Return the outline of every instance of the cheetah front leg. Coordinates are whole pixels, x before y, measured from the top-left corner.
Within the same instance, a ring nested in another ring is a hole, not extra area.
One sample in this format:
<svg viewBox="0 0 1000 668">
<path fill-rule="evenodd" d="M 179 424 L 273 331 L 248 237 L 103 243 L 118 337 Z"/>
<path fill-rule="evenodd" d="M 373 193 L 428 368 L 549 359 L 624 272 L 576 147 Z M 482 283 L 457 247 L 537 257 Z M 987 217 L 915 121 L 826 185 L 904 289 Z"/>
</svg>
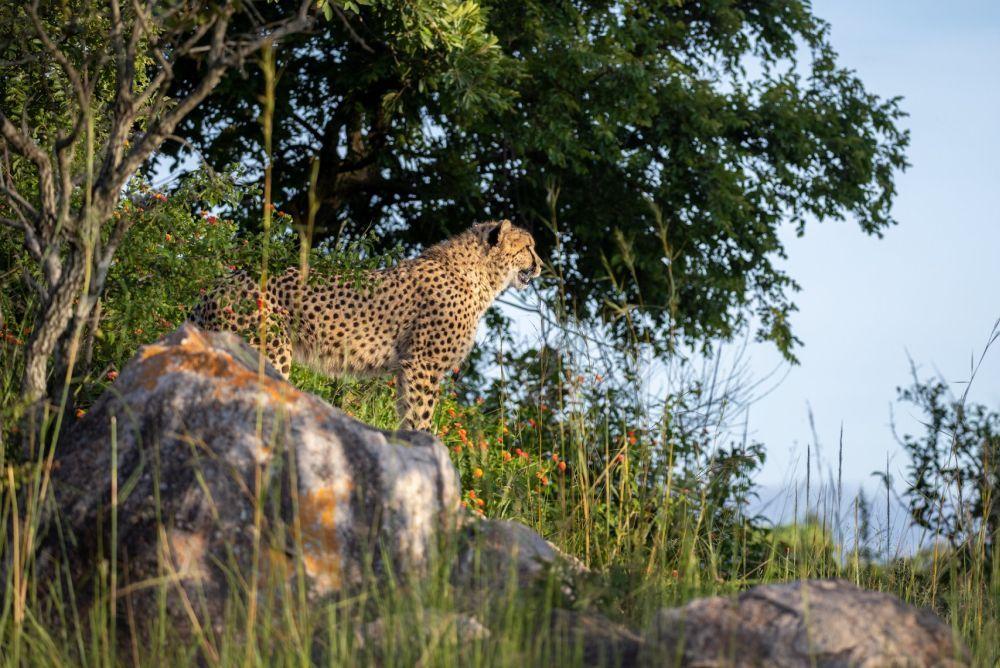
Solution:
<svg viewBox="0 0 1000 668">
<path fill-rule="evenodd" d="M 445 369 L 427 360 L 412 360 L 402 364 L 397 374 L 397 410 L 401 423 L 401 429 L 407 429 L 430 431 L 431 420 Z"/>
</svg>

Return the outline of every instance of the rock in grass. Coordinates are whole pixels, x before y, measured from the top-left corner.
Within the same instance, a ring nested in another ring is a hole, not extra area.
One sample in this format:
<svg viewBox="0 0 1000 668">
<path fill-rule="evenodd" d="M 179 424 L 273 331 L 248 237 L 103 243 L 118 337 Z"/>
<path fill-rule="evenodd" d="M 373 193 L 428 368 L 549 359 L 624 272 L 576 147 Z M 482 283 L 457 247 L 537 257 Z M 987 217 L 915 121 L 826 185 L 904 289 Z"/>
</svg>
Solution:
<svg viewBox="0 0 1000 668">
<path fill-rule="evenodd" d="M 583 564 L 560 550 L 533 530 L 519 522 L 489 519 L 482 519 L 466 524 L 452 575 L 457 588 L 469 592 L 475 597 L 490 593 L 502 595 L 505 590 L 524 590 L 545 584 L 550 577 L 566 596 L 572 597 L 571 587 L 574 579 L 588 571 Z"/>
<path fill-rule="evenodd" d="M 964 666 L 968 664 L 968 652 L 946 623 L 929 610 L 914 607 L 889 594 L 864 590 L 842 580 L 812 580 L 755 587 L 734 598 L 716 597 L 696 600 L 683 607 L 659 611 L 648 636 L 657 656 L 647 655 L 644 663 L 652 664 L 715 667 L 773 666 L 778 667 L 876 668 L 885 666 L 940 667 Z"/>
<path fill-rule="evenodd" d="M 639 665 L 645 643 L 642 637 L 632 630 L 597 613 L 581 611 L 553 610 L 550 632 L 560 639 L 570 649 L 574 659 L 586 666 L 612 666 L 625 668 Z"/>
<path fill-rule="evenodd" d="M 360 586 L 368 573 L 420 573 L 432 559 L 443 531 L 457 524 L 460 500 L 458 478 L 444 446 L 427 433 L 378 431 L 282 381 L 271 367 L 259 377 L 257 355 L 231 334 L 203 332 L 188 323 L 159 342 L 142 348 L 109 389 L 70 433 L 58 450 L 53 485 L 61 522 L 72 538 L 65 543 L 53 529 L 43 552 L 51 565 L 63 559 L 71 568 L 77 599 L 85 604 L 96 596 L 94 573 L 107 572 L 112 522 L 112 437 L 117 443 L 116 553 L 121 571 L 117 585 L 119 615 L 132 614 L 141 631 L 155 620 L 159 593 L 165 592 L 169 627 L 183 636 L 219 634 L 226 613 L 244 606 L 256 576 L 261 606 L 275 603 L 271 590 L 289 591 L 288 599 L 301 600 L 297 564 L 302 563 L 307 601 Z"/>
<path fill-rule="evenodd" d="M 390 648 L 403 646 L 407 643 L 420 644 L 448 642 L 454 645 L 467 645 L 489 639 L 492 633 L 474 616 L 456 613 L 442 613 L 429 608 L 415 615 L 399 616 L 392 618 L 383 617 L 367 623 L 355 630 L 356 644 L 361 648 L 372 646 L 378 648 Z"/>
</svg>

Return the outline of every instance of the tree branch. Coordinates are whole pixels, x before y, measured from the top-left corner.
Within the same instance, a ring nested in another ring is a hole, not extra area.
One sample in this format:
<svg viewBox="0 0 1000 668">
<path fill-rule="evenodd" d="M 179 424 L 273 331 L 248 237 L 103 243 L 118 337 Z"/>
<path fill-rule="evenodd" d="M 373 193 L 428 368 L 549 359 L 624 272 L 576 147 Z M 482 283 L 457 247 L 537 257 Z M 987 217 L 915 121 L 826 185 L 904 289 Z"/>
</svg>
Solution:
<svg viewBox="0 0 1000 668">
<path fill-rule="evenodd" d="M 86 109 L 89 97 L 87 88 L 85 87 L 78 71 L 69 61 L 65 54 L 56 46 L 49 36 L 37 14 L 38 0 L 34 0 L 27 10 L 37 36 L 43 45 L 53 58 L 60 66 L 69 80 L 76 96 L 81 110 Z"/>
<path fill-rule="evenodd" d="M 354 41 L 365 51 L 371 54 L 376 54 L 375 50 L 370 47 L 366 42 L 354 29 L 348 20 L 344 11 L 336 3 L 330 3 L 334 11 L 347 31 L 350 38 Z"/>
<path fill-rule="evenodd" d="M 41 210 L 37 212 L 37 223 L 43 231 L 46 227 L 46 218 L 50 224 L 55 220 L 56 210 L 56 200 L 52 166 L 49 158 L 41 148 L 24 133 L 16 128 L 4 112 L 0 109 L 0 133 L 11 148 L 35 164 L 38 172 Z"/>
<path fill-rule="evenodd" d="M 145 23 L 143 12 L 137 1 L 133 3 L 136 15 L 127 46 L 123 39 L 124 27 L 119 0 L 110 0 L 110 10 L 112 22 L 112 31 L 111 42 L 115 53 L 117 86 L 113 106 L 113 118 L 107 141 L 108 149 L 100 169 L 98 178 L 99 182 L 107 180 L 120 160 L 126 138 L 133 124 L 136 106 L 133 102 L 132 89 L 134 77 L 134 62 L 138 43 L 145 31 L 143 27 Z"/>
<path fill-rule="evenodd" d="M 292 119 L 304 129 L 314 136 L 318 141 L 323 142 L 323 134 L 312 124 L 303 118 L 293 109 L 290 113 Z"/>
<path fill-rule="evenodd" d="M 27 267 L 22 267 L 22 280 L 28 285 L 30 289 L 36 293 L 43 302 L 47 300 L 49 295 L 48 291 L 32 277 Z"/>
<path fill-rule="evenodd" d="M 235 39 L 237 46 L 230 49 L 226 34 L 233 11 L 232 6 L 225 6 L 211 25 L 211 39 L 208 49 L 206 71 L 194 90 L 181 100 L 150 127 L 118 165 L 112 178 L 107 179 L 102 186 L 102 196 L 106 198 L 117 192 L 174 130 L 178 123 L 190 113 L 217 85 L 228 68 L 241 63 L 247 56 L 260 49 L 266 42 L 273 42 L 308 28 L 313 23 L 308 11 L 312 0 L 301 0 L 296 17 L 273 26 L 267 26 L 252 38 Z M 196 51 L 192 46 L 188 53 Z"/>
<path fill-rule="evenodd" d="M 37 223 L 39 216 L 38 211 L 20 194 L 12 184 L 12 180 L 8 169 L 4 181 L 6 182 L 0 182 L 0 189 L 8 198 L 9 202 L 17 212 L 19 216 L 25 218 L 29 217 L 34 219 Z M 27 216 L 23 215 L 26 210 Z"/>
</svg>

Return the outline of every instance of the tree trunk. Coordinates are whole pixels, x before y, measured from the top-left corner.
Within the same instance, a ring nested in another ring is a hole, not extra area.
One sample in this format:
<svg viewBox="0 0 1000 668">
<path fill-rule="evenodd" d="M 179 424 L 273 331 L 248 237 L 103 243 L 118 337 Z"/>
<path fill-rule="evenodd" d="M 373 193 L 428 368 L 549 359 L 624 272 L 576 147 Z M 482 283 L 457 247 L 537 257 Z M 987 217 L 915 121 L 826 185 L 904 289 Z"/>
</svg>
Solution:
<svg viewBox="0 0 1000 668">
<path fill-rule="evenodd" d="M 27 349 L 24 373 L 22 379 L 22 392 L 24 400 L 31 406 L 36 404 L 45 397 L 47 390 L 47 376 L 48 364 L 71 320 L 74 312 L 74 300 L 83 297 L 82 291 L 85 273 L 85 259 L 80 253 L 70 252 L 58 282 L 51 288 L 49 296 L 36 316 L 35 323 Z"/>
</svg>

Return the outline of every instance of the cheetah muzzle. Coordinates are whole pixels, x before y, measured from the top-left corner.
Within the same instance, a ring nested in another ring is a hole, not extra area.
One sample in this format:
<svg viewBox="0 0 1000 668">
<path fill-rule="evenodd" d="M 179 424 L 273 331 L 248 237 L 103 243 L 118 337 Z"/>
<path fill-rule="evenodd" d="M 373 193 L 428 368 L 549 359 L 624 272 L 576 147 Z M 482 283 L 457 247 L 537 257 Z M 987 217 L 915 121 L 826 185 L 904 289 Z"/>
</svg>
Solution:
<svg viewBox="0 0 1000 668">
<path fill-rule="evenodd" d="M 514 287 L 518 289 L 523 289 L 529 286 L 531 280 L 538 275 L 533 270 L 526 269 L 518 271 L 516 284 L 514 282 Z"/>
<path fill-rule="evenodd" d="M 332 276 L 306 282 L 296 267 L 268 280 L 265 291 L 244 271 L 235 271 L 208 293 L 192 311 L 191 321 L 205 329 L 234 331 L 258 348 L 263 332 L 267 357 L 284 377 L 289 376 L 292 360 L 331 376 L 345 375 L 364 376 L 391 373 L 396 375 L 397 409 L 403 428 L 428 430 L 443 376 L 464 361 L 472 347 L 480 319 L 499 294 L 509 287 L 524 289 L 542 272 L 531 234 L 505 220 L 478 224 L 391 268 L 348 278 Z"/>
</svg>

